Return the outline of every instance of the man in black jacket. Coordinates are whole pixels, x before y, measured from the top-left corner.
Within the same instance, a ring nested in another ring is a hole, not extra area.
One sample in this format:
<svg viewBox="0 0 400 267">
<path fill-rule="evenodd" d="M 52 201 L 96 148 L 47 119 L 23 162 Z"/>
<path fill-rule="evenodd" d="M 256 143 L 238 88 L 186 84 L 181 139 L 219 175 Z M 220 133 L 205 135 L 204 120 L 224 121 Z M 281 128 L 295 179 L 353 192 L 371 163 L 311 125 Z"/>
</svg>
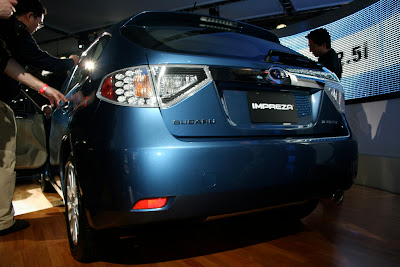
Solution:
<svg viewBox="0 0 400 267">
<path fill-rule="evenodd" d="M 29 226 L 29 222 L 24 220 L 15 220 L 14 215 L 14 210 L 12 204 L 12 200 L 14 192 L 15 182 L 15 173 L 14 168 L 15 164 L 16 136 L 16 126 L 14 114 L 11 108 L 5 103 L 0 100 L 0 236 L 6 235 L 18 231 L 22 230 Z M 30 87 L 49 99 L 52 107 L 55 103 L 58 107 L 60 101 L 67 101 L 63 95 L 58 91 L 42 82 L 24 70 L 11 56 L 6 46 L 2 36 L 0 34 L 0 74 L 8 76 Z M 0 0 L 0 19 L 7 19 L 13 14 L 15 10 L 13 6 L 17 5 L 17 0 Z M 1 86 L 0 97 L 9 89 L 4 87 L 4 84 L 0 84 Z"/>
<path fill-rule="evenodd" d="M 310 32 L 306 37 L 308 40 L 309 49 L 314 55 L 314 56 L 318 57 L 318 62 L 320 63 L 328 69 L 336 74 L 339 79 L 341 79 L 342 73 L 342 66 L 340 61 L 338 58 L 337 54 L 331 46 L 331 39 L 329 34 L 327 30 L 323 28 L 321 28 Z"/>
<path fill-rule="evenodd" d="M 32 35 L 35 32 L 43 26 L 43 21 L 47 11 L 40 1 L 41 0 L 19 0 L 17 5 L 15 7 L 16 10 L 10 19 L 0 21 L 0 33 L 3 37 L 10 52 L 13 58 L 18 61 L 21 65 L 34 67 L 38 69 L 44 70 L 57 73 L 65 73 L 78 63 L 79 59 L 78 55 L 72 55 L 67 59 L 62 59 L 55 57 L 40 49 Z M 8 89 L 5 93 L 8 95 L 2 95 L 1 101 L 8 102 L 19 94 L 18 84 L 14 81 L 3 74 L 0 78 L 0 83 L 7 84 Z"/>
</svg>

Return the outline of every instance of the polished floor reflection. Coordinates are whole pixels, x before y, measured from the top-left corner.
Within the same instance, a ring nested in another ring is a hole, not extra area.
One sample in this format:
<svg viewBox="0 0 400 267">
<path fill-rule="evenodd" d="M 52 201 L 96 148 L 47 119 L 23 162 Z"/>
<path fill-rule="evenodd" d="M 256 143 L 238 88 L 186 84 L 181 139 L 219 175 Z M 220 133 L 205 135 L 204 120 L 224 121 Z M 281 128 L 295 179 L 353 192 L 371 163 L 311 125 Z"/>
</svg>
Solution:
<svg viewBox="0 0 400 267">
<path fill-rule="evenodd" d="M 29 221 L 32 226 L 22 231 L 0 238 L 0 266 L 141 266 L 400 266 L 400 195 L 356 185 L 345 193 L 345 201 L 339 206 L 327 201 L 322 201 L 311 215 L 300 221 L 288 222 L 275 220 L 267 216 L 256 215 L 223 219 L 199 224 L 180 224 L 144 227 L 128 232 L 126 237 L 107 240 L 101 250 L 99 261 L 89 264 L 79 264 L 70 255 L 65 227 L 64 209 L 56 193 L 47 193 L 43 196 L 47 201 L 41 201 L 47 205 L 51 202 L 52 208 L 38 207 L 38 211 L 25 213 L 18 216 Z M 24 193 L 33 195 L 31 189 L 40 187 L 38 183 L 22 183 L 17 186 L 16 196 L 21 201 Z M 28 206 L 34 203 L 27 196 Z"/>
<path fill-rule="evenodd" d="M 50 208 L 55 206 L 59 206 L 63 204 L 61 199 L 58 194 L 43 194 L 38 181 L 28 181 L 18 181 L 13 200 L 13 204 L 16 216 L 19 215 L 36 211 Z"/>
</svg>

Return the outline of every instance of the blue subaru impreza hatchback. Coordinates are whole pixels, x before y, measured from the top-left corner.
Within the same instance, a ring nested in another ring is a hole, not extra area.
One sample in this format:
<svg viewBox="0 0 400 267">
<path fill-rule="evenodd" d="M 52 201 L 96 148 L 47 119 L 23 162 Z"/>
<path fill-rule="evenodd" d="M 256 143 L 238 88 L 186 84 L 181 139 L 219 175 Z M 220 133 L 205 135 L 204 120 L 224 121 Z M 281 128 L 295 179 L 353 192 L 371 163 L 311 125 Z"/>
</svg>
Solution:
<svg viewBox="0 0 400 267">
<path fill-rule="evenodd" d="M 270 32 L 245 23 L 205 15 L 173 12 L 144 12 L 114 26 L 95 41 L 83 54 L 80 62 L 65 82 L 62 91 L 71 100 L 53 113 L 50 147 L 51 163 L 60 166 L 60 176 L 52 183 L 64 196 L 68 234 L 72 253 L 77 260 L 84 261 L 91 257 L 95 249 L 95 237 L 98 230 L 177 220 L 188 220 L 291 205 L 292 216 L 299 218 L 306 216 L 316 207 L 319 198 L 334 196 L 340 198 L 343 192 L 352 185 L 357 173 L 357 143 L 345 117 L 343 88 L 335 75 L 320 65 L 281 45 L 278 38 Z"/>
</svg>

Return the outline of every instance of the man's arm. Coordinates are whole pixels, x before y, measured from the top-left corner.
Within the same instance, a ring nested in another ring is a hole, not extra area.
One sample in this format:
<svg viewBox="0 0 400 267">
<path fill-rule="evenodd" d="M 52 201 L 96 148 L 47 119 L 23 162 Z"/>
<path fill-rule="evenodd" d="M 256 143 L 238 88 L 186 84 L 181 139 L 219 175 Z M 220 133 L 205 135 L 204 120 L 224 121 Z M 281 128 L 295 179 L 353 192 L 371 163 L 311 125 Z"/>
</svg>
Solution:
<svg viewBox="0 0 400 267">
<path fill-rule="evenodd" d="M 57 90 L 49 86 L 45 86 L 45 84 L 41 81 L 27 72 L 25 70 L 22 66 L 18 64 L 13 58 L 9 59 L 4 71 L 5 74 L 18 81 L 41 93 L 45 97 L 49 99 L 51 106 L 54 106 L 54 102 L 59 109 L 59 104 L 61 100 L 67 103 L 67 100 L 63 94 Z"/>
<path fill-rule="evenodd" d="M 62 59 L 55 57 L 51 55 L 45 51 L 41 50 L 34 39 L 29 32 L 23 30 L 20 34 L 21 41 L 19 44 L 20 47 L 15 55 L 12 53 L 13 57 L 15 56 L 16 58 L 21 64 L 32 66 L 39 69 L 46 70 L 51 72 L 62 73 L 66 72 L 76 65 L 78 59 L 80 58 L 77 56 L 71 57 L 67 59 Z"/>
</svg>

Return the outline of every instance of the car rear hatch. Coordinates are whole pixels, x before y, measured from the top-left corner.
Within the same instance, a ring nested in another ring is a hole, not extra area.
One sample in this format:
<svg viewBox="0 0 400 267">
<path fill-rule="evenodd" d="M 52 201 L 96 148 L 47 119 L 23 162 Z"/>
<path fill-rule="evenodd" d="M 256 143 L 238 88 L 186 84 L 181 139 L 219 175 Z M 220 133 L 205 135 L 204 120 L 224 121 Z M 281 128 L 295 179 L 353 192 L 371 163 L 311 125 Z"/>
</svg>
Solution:
<svg viewBox="0 0 400 267">
<path fill-rule="evenodd" d="M 174 136 L 182 138 L 189 137 L 224 137 L 269 136 L 274 137 L 287 136 L 327 137 L 348 136 L 349 132 L 344 117 L 344 107 L 343 90 L 335 75 L 308 59 L 279 44 L 279 40 L 270 32 L 242 23 L 207 16 L 179 13 L 147 12 L 133 18 L 121 28 L 122 35 L 146 48 L 148 62 L 147 71 L 150 77 L 150 82 L 155 91 L 162 116 L 167 127 Z"/>
</svg>

